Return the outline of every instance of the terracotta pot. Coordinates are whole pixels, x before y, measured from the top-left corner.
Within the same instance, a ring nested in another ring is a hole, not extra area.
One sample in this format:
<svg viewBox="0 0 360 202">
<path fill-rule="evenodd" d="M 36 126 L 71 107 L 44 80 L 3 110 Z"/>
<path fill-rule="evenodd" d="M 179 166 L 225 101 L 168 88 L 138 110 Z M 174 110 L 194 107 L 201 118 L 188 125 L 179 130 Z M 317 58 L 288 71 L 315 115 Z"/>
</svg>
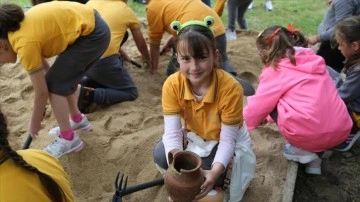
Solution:
<svg viewBox="0 0 360 202">
<path fill-rule="evenodd" d="M 198 202 L 223 202 L 224 198 L 224 191 L 219 189 L 219 190 L 212 189 L 205 197 L 197 201 Z"/>
<path fill-rule="evenodd" d="M 204 178 L 200 170 L 201 162 L 201 158 L 196 154 L 192 152 L 188 151 L 177 152 L 173 157 L 172 153 L 168 153 L 169 167 L 166 172 L 164 177 L 164 181 L 165 187 L 169 194 L 171 198 L 174 202 L 191 202 L 195 197 L 201 191 L 200 187 L 204 181 Z"/>
</svg>

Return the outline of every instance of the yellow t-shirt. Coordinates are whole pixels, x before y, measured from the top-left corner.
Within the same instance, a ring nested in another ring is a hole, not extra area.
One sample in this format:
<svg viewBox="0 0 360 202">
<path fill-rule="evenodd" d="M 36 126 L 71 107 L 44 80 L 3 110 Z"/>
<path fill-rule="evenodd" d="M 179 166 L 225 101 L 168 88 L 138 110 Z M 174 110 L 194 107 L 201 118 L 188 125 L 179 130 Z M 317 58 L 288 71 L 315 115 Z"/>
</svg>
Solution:
<svg viewBox="0 0 360 202">
<path fill-rule="evenodd" d="M 238 125 L 241 127 L 243 123 L 243 117 L 242 113 L 243 107 L 243 90 L 240 84 L 228 73 L 220 69 L 215 69 L 212 74 L 212 81 L 209 89 L 203 99 L 199 103 L 192 92 L 188 79 L 179 72 L 174 73 L 168 77 L 163 86 L 162 93 L 162 99 L 163 115 L 173 115 L 180 114 L 182 118 L 186 123 L 187 129 L 194 132 L 206 140 L 220 140 L 220 135 L 221 123 L 228 125 Z"/>
<path fill-rule="evenodd" d="M 147 18 L 149 26 L 149 36 L 150 44 L 159 45 L 161 41 L 162 36 L 165 31 L 173 35 L 177 34 L 170 28 L 171 22 L 176 21 L 182 23 L 186 22 L 190 20 L 198 20 L 203 21 L 205 17 L 210 15 L 214 17 L 215 21 L 214 25 L 212 26 L 214 33 L 215 37 L 225 33 L 225 27 L 217 13 L 211 8 L 206 5 L 199 0 L 151 0 L 147 6 Z"/>
<path fill-rule="evenodd" d="M 44 3 L 34 6 L 25 13 L 25 18 L 20 24 L 20 29 L 14 32 L 9 32 L 8 36 L 10 43 L 20 59 L 23 66 L 28 73 L 36 72 L 42 63 L 42 57 L 47 58 L 60 54 L 80 36 L 85 36 L 89 34 L 94 30 L 95 24 L 94 10 L 92 8 L 82 4 L 74 2 L 62 1 L 54 1 L 52 2 Z"/>
<path fill-rule="evenodd" d="M 134 11 L 125 3 L 121 0 L 89 0 L 87 4 L 98 11 L 109 26 L 111 33 L 111 38 L 110 43 L 108 49 L 104 52 L 103 57 L 106 57 L 114 54 L 118 54 L 119 48 L 124 36 L 127 29 L 136 29 L 140 28 L 140 23 Z"/>
<path fill-rule="evenodd" d="M 51 202 L 46 189 L 41 183 L 37 175 L 17 165 L 12 159 L 9 159 L 0 165 L 0 202 Z M 68 202 L 73 202 L 74 198 L 68 177 L 63 168 L 59 160 L 48 153 L 44 151 L 35 149 L 30 149 L 26 150 L 20 150 L 16 152 L 23 157 L 25 161 L 35 167 L 40 171 L 48 175 L 57 182 L 62 189 Z"/>
</svg>

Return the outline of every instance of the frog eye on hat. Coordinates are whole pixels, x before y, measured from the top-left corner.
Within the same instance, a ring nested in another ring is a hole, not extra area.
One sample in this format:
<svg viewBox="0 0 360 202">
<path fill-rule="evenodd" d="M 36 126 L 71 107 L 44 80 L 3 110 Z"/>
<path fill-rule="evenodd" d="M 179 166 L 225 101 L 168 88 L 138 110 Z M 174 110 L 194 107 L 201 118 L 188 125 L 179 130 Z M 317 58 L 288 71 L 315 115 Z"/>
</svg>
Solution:
<svg viewBox="0 0 360 202">
<path fill-rule="evenodd" d="M 171 29 L 177 32 L 177 34 L 183 29 L 186 27 L 193 25 L 199 25 L 211 29 L 209 30 L 213 30 L 211 28 L 213 25 L 215 21 L 213 16 L 206 16 L 203 21 L 195 20 L 191 20 L 186 22 L 182 24 L 178 21 L 173 21 L 170 25 Z"/>
</svg>

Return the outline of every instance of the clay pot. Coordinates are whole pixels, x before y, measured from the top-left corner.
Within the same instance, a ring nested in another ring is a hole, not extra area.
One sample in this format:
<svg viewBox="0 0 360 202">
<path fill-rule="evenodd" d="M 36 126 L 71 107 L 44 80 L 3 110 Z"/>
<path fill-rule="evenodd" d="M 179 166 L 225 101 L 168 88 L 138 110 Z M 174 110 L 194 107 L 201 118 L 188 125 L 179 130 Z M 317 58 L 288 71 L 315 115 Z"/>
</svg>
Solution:
<svg viewBox="0 0 360 202">
<path fill-rule="evenodd" d="M 184 151 L 176 153 L 173 157 L 172 153 L 168 153 L 169 167 L 165 174 L 164 179 L 164 183 L 165 187 L 169 194 L 171 198 L 174 202 L 189 202 L 193 201 L 196 195 L 200 193 L 201 190 L 200 187 L 204 181 L 204 178 L 200 170 L 201 162 L 201 158 L 196 154 L 192 152 L 188 151 Z"/>
<path fill-rule="evenodd" d="M 219 189 L 220 190 L 212 189 L 205 197 L 197 201 L 198 202 L 223 202 L 224 198 L 224 191 Z"/>
</svg>

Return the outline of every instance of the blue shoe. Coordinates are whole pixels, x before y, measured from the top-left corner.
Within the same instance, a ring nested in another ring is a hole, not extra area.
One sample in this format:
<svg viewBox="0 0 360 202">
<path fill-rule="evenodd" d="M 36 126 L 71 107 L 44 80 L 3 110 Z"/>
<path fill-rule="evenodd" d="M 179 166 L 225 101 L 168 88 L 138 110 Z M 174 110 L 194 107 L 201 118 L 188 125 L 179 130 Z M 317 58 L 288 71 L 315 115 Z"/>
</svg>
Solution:
<svg viewBox="0 0 360 202">
<path fill-rule="evenodd" d="M 359 131 L 355 134 L 350 134 L 346 140 L 342 143 L 334 148 L 336 149 L 335 150 L 344 152 L 350 150 L 351 148 L 354 144 L 360 137 L 360 131 Z"/>
</svg>

